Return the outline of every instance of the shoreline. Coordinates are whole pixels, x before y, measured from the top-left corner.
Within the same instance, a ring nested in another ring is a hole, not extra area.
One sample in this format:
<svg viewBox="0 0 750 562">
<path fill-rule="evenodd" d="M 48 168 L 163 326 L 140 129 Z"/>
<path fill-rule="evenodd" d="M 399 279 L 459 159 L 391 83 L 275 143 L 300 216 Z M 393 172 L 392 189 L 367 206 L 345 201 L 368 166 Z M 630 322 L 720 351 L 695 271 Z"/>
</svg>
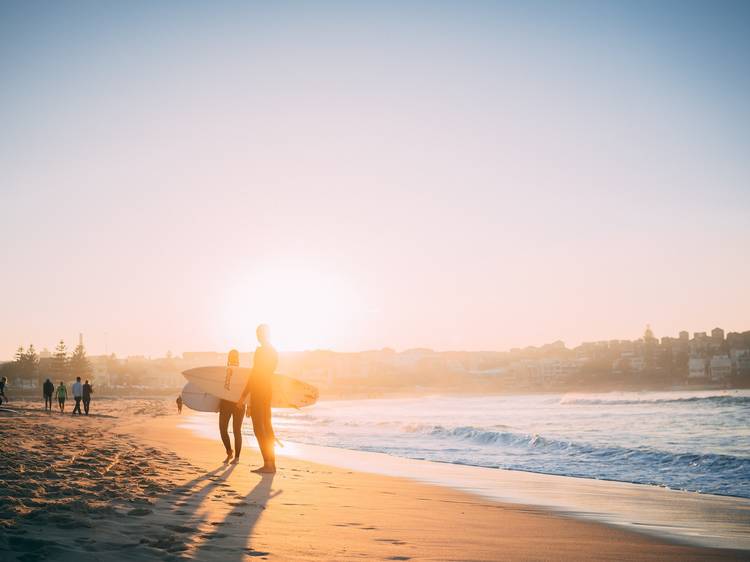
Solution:
<svg viewBox="0 0 750 562">
<path fill-rule="evenodd" d="M 414 459 L 382 453 L 312 445 L 285 441 L 285 447 L 276 449 L 280 457 L 300 459 L 357 471 L 409 479 L 476 495 L 489 500 L 546 509 L 558 514 L 609 525 L 692 546 L 750 550 L 750 498 L 699 493 L 613 480 L 596 479 Z M 191 412 L 181 426 L 208 440 L 212 439 L 212 428 L 199 420 L 211 415 Z M 245 438 L 252 440 L 252 433 Z"/>
<path fill-rule="evenodd" d="M 490 500 L 476 494 L 411 479 L 364 472 L 286 456 L 280 458 L 279 471 L 275 476 L 256 476 L 247 465 L 258 466 L 260 457 L 251 440 L 246 438 L 240 465 L 222 465 L 223 449 L 217 436 L 204 438 L 183 427 L 192 414 L 175 415 L 171 402 L 142 400 L 99 405 L 96 417 L 45 414 L 41 409 L 1 415 L 0 433 L 7 450 L 0 460 L 0 473 L 7 476 L 0 504 L 0 551 L 6 560 L 74 559 L 79 560 L 334 560 L 680 560 L 743 560 L 747 552 L 686 546 L 606 524 L 588 521 L 531 505 Z"/>
</svg>

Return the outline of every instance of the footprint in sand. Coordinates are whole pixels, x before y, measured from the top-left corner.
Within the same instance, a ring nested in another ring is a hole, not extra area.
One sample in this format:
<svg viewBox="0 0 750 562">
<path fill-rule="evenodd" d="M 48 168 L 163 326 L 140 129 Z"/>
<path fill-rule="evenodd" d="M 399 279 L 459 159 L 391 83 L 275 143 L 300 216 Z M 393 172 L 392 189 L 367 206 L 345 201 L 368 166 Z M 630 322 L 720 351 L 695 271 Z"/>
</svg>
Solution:
<svg viewBox="0 0 750 562">
<path fill-rule="evenodd" d="M 262 551 L 257 551 L 250 548 L 245 548 L 247 549 L 244 549 L 247 555 L 253 557 L 258 557 L 267 556 L 271 553 L 270 552 Z"/>
</svg>

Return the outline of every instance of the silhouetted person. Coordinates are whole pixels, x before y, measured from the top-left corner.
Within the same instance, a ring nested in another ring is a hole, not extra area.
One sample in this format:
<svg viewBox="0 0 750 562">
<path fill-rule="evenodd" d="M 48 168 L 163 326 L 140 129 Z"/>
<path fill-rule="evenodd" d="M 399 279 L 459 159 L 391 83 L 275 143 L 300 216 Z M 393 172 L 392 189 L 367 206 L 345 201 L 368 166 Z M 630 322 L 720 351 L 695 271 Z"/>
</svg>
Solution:
<svg viewBox="0 0 750 562">
<path fill-rule="evenodd" d="M 231 461 L 232 464 L 238 464 L 242 445 L 242 435 L 241 430 L 245 412 L 244 403 L 237 403 L 221 399 L 219 406 L 219 426 L 221 438 L 225 448 L 227 456 L 224 462 L 225 464 Z M 239 352 L 233 348 L 228 355 L 227 368 L 239 367 Z M 234 450 L 232 450 L 231 444 L 228 433 L 228 426 L 231 418 L 234 437 Z"/>
<path fill-rule="evenodd" d="M 52 398 L 54 391 L 54 385 L 48 377 L 43 385 L 43 394 L 45 402 L 45 411 L 49 410 L 50 412 L 52 409 Z"/>
<path fill-rule="evenodd" d="M 0 405 L 2 405 L 3 401 L 8 402 L 8 399 L 4 391 L 7 381 L 7 377 L 3 376 L 0 380 Z"/>
<path fill-rule="evenodd" d="M 72 413 L 74 416 L 77 412 L 80 416 L 82 414 L 80 406 L 82 398 L 82 391 L 83 391 L 80 377 L 76 377 L 76 382 L 74 382 L 71 389 L 75 403 L 74 409 Z"/>
<path fill-rule="evenodd" d="M 250 411 L 254 430 L 264 462 L 263 466 L 253 471 L 260 473 L 272 473 L 276 471 L 274 446 L 275 437 L 272 425 L 271 403 L 272 399 L 272 378 L 278 363 L 278 354 L 270 343 L 270 328 L 263 323 L 256 330 L 257 339 L 261 345 L 257 347 L 255 352 L 252 372 L 238 403 L 243 405 L 246 397 L 250 393 Z"/>
<path fill-rule="evenodd" d="M 89 409 L 91 400 L 91 396 L 93 392 L 93 389 L 88 380 L 86 380 L 82 388 L 82 400 L 84 408 L 85 415 L 89 415 Z"/>
<path fill-rule="evenodd" d="M 64 412 L 64 407 L 67 396 L 67 389 L 62 380 L 56 390 L 56 394 L 58 401 L 60 412 Z"/>
<path fill-rule="evenodd" d="M 181 414 L 182 410 L 183 402 L 181 395 L 179 395 L 176 400 L 177 410 L 178 408 L 178 414 Z"/>
</svg>

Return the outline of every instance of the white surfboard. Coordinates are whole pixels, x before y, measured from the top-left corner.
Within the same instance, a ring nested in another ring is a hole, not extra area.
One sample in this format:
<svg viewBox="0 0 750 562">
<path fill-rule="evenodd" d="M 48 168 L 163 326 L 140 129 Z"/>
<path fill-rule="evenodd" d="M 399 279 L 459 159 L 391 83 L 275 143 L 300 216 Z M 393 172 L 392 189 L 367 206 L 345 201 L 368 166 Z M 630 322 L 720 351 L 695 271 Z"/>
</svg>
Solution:
<svg viewBox="0 0 750 562">
<path fill-rule="evenodd" d="M 235 402 L 239 399 L 253 369 L 238 367 L 201 367 L 187 370 L 182 373 L 188 381 L 206 392 L 219 398 Z M 272 381 L 272 406 L 279 408 L 299 408 L 311 405 L 317 401 L 319 393 L 316 387 L 284 375 L 274 373 Z"/>
<path fill-rule="evenodd" d="M 201 412 L 219 412 L 220 399 L 215 396 L 208 393 L 194 383 L 188 382 L 184 387 L 181 393 L 183 404 L 193 410 Z"/>
</svg>

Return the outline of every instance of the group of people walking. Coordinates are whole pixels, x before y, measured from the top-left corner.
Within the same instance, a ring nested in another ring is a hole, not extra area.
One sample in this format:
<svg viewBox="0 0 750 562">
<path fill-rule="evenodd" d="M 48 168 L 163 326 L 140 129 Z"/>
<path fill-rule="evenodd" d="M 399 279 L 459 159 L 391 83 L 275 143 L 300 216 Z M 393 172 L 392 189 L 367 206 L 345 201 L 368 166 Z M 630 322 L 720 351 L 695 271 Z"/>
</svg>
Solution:
<svg viewBox="0 0 750 562">
<path fill-rule="evenodd" d="M 89 415 L 90 406 L 93 389 L 89 381 L 81 382 L 81 377 L 76 377 L 76 381 L 71 386 L 71 391 L 75 404 L 72 414 Z M 43 393 L 45 401 L 45 410 L 52 411 L 53 396 L 57 398 L 58 406 L 61 413 L 65 412 L 65 403 L 68 397 L 68 390 L 64 382 L 60 381 L 59 385 L 55 388 L 54 384 L 48 378 L 43 385 Z M 83 413 L 81 410 L 81 404 L 83 404 Z"/>
</svg>

